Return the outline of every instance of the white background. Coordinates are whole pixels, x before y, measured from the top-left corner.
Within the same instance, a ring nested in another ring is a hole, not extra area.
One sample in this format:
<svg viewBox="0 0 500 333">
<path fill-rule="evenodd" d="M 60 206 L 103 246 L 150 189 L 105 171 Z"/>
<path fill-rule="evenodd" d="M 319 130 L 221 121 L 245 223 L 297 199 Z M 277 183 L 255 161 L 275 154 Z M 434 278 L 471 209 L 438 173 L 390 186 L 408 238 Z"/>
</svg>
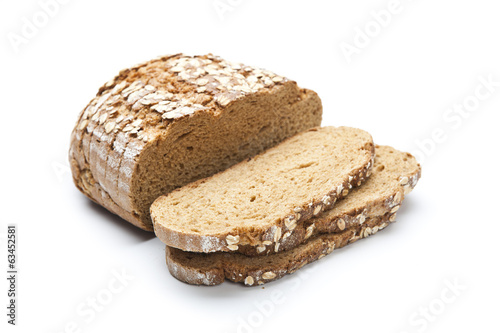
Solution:
<svg viewBox="0 0 500 333">
<path fill-rule="evenodd" d="M 37 0 L 3 0 L 0 6 L 1 54 L 1 227 L 0 267 L 6 272 L 6 224 L 18 223 L 18 326 L 6 325 L 7 286 L 4 273 L 0 275 L 1 330 L 9 332 L 251 332 L 427 332 L 490 332 L 499 331 L 499 271 L 498 162 L 500 87 L 499 3 L 489 0 L 459 1 L 401 0 L 397 11 L 381 29 L 370 13 L 390 8 L 389 1 L 246 1 L 242 0 L 164 1 L 120 1 L 74 0 L 62 5 L 45 23 Z M 163 245 L 149 233 L 138 230 L 90 202 L 73 186 L 67 160 L 69 136 L 79 113 L 103 83 L 125 68 L 160 55 L 179 52 L 196 55 L 211 52 L 227 59 L 270 69 L 320 93 L 324 107 L 324 125 L 349 125 L 370 131 L 376 142 L 416 153 L 423 165 L 423 179 L 402 207 L 397 223 L 375 236 L 340 250 L 298 273 L 262 287 L 246 288 L 229 282 L 217 287 L 197 287 L 184 284 L 171 277 L 164 262 Z M 43 26 L 31 35 L 22 36 L 25 19 Z M 447 110 L 465 102 L 472 111 L 459 117 Z M 86 303 L 97 295 L 105 304 L 96 312 Z M 120 284 L 113 275 L 123 271 L 135 278 Z M 356 53 L 347 58 L 340 47 L 356 46 Z M 371 28 L 369 41 L 363 40 L 357 29 Z M 481 78 L 498 82 L 489 89 L 481 83 Z M 214 5 L 219 3 L 229 6 L 220 16 Z M 449 284 L 460 284 L 460 290 L 449 290 Z M 429 309 L 429 318 L 418 313 Z M 11 40 L 25 38 L 18 46 Z M 109 283 L 116 293 L 110 294 Z"/>
</svg>

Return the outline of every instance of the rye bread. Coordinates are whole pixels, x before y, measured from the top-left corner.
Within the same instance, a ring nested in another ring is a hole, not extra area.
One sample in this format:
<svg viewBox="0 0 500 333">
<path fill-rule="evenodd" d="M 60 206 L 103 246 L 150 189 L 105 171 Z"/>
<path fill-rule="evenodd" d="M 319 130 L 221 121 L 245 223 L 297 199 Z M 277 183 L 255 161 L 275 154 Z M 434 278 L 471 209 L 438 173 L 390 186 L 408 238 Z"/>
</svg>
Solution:
<svg viewBox="0 0 500 333">
<path fill-rule="evenodd" d="M 251 257 L 238 253 L 219 252 L 215 253 L 193 253 L 166 246 L 166 260 L 169 271 L 174 277 L 183 282 L 196 285 L 206 285 L 211 286 L 221 284 L 227 279 L 233 282 L 243 283 L 247 286 L 261 285 L 281 278 L 288 274 L 293 273 L 307 264 L 320 259 L 334 250 L 376 233 L 384 228 L 390 223 L 389 219 L 392 214 L 387 214 L 381 217 L 368 219 L 363 225 L 357 224 L 338 233 L 324 234 L 315 237 L 293 249 L 265 256 Z"/>
<path fill-rule="evenodd" d="M 74 183 L 87 197 L 140 228 L 151 231 L 152 227 L 149 210 L 151 203 L 159 196 L 191 182 L 219 172 L 249 157 L 253 156 L 302 131 L 320 125 L 322 114 L 321 100 L 313 91 L 299 88 L 295 82 L 266 70 L 226 61 L 213 55 L 189 56 L 178 54 L 159 58 L 122 71 L 113 79 L 100 88 L 96 96 L 81 113 L 71 136 L 69 157 Z"/>
<path fill-rule="evenodd" d="M 269 244 L 278 252 L 284 235 L 312 217 L 332 208 L 338 198 L 346 196 L 351 188 L 361 185 L 371 172 L 374 156 L 374 146 L 371 136 L 363 130 L 346 127 L 323 127 L 305 131 L 258 155 L 213 176 L 187 185 L 157 199 L 151 207 L 151 214 L 156 235 L 167 245 L 186 251 L 199 252 L 238 251 L 246 245 Z"/>
<path fill-rule="evenodd" d="M 394 213 L 398 210 L 405 194 L 412 190 L 416 185 L 421 174 L 421 167 L 411 154 L 399 151 L 389 146 L 376 146 L 375 152 L 376 156 L 371 175 L 363 185 L 352 190 L 348 196 L 337 202 L 335 206 L 316 217 L 312 217 L 302 223 L 298 223 L 295 228 L 284 233 L 279 247 L 277 248 L 271 244 L 259 242 L 253 244 L 241 245 L 238 252 L 249 256 L 266 255 L 291 249 L 304 242 L 309 238 L 322 233 L 328 233 L 342 231 L 354 224 L 362 223 L 368 218 L 379 216 L 381 212 L 390 211 Z"/>
<path fill-rule="evenodd" d="M 248 285 L 260 284 L 277 279 L 330 252 L 335 248 L 341 247 L 363 237 L 375 233 L 386 226 L 388 222 L 393 222 L 405 195 L 415 187 L 421 174 L 421 169 L 414 157 L 407 153 L 400 152 L 388 146 L 376 146 L 376 157 L 372 175 L 361 187 L 355 189 L 345 198 L 338 202 L 334 208 L 308 220 L 288 237 L 289 241 L 282 241 L 283 249 L 287 251 L 269 255 L 265 257 L 253 258 L 238 254 L 220 253 L 204 254 L 181 251 L 167 246 L 166 254 L 167 265 L 172 275 L 182 281 L 192 284 L 216 285 L 222 283 L 226 278 L 236 282 L 244 282 Z"/>
</svg>

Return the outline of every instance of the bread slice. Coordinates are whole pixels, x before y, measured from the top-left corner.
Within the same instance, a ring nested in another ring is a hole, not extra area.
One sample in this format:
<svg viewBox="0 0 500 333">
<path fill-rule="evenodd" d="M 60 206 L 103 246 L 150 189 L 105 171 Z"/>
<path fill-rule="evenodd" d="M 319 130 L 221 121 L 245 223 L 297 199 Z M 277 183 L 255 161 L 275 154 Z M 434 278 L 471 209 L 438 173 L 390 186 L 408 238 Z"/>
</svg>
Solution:
<svg viewBox="0 0 500 333">
<path fill-rule="evenodd" d="M 81 113 L 72 134 L 69 154 L 70 164 L 75 184 L 89 198 L 133 224 L 145 230 L 152 230 L 149 208 L 152 202 L 159 196 L 191 182 L 217 173 L 249 157 L 253 156 L 302 131 L 320 125 L 322 114 L 321 100 L 313 91 L 299 88 L 295 82 L 266 70 L 226 61 L 213 55 L 191 56 L 177 54 L 156 59 L 123 71 L 100 89 L 97 95 Z"/>
<path fill-rule="evenodd" d="M 404 195 L 413 189 L 417 183 L 421 173 L 421 167 L 411 154 L 402 152 L 388 146 L 375 146 L 376 157 L 371 176 L 363 185 L 352 190 L 349 195 L 337 203 L 332 209 L 298 224 L 295 228 L 284 233 L 279 247 L 277 248 L 267 243 L 258 242 L 240 246 L 239 252 L 249 256 L 266 255 L 280 251 L 285 251 L 295 247 L 308 239 L 318 234 L 342 231 L 354 224 L 362 223 L 368 218 L 380 216 L 382 212 L 391 211 L 395 213 L 398 209 Z"/>
<path fill-rule="evenodd" d="M 334 208 L 308 220 L 301 226 L 296 228 L 293 233 L 282 242 L 282 248 L 289 250 L 264 257 L 249 257 L 238 254 L 221 253 L 205 254 L 187 252 L 166 246 L 167 264 L 172 275 L 182 281 L 192 284 L 216 285 L 223 282 L 225 278 L 238 282 L 244 282 L 248 285 L 262 284 L 284 276 L 332 251 L 334 247 L 338 248 L 383 229 L 390 222 L 395 221 L 396 214 L 405 195 L 415 187 L 421 174 L 421 169 L 414 157 L 407 153 L 400 152 L 388 146 L 376 146 L 376 157 L 372 176 L 360 187 L 355 189 L 345 198 L 337 203 Z M 264 252 L 273 251 L 272 247 Z"/>
<path fill-rule="evenodd" d="M 196 285 L 206 285 L 211 286 L 221 284 L 227 279 L 233 282 L 243 283 L 248 286 L 261 285 L 281 278 L 288 274 L 293 273 L 307 264 L 320 259 L 334 250 L 376 233 L 388 226 L 391 213 L 380 217 L 367 219 L 363 225 L 357 224 L 341 232 L 316 236 L 305 243 L 288 251 L 276 253 L 268 256 L 249 257 L 239 253 L 218 252 L 214 253 L 193 253 L 166 246 L 166 259 L 168 268 L 171 274 L 180 281 Z"/>
<path fill-rule="evenodd" d="M 310 217 L 319 215 L 323 211 L 331 208 L 339 197 L 346 196 L 352 187 L 361 185 L 369 174 L 373 164 L 374 148 L 371 136 L 362 130 L 346 127 L 325 127 L 308 130 L 291 138 L 255 157 L 247 160 L 209 178 L 192 183 L 157 199 L 150 208 L 156 235 L 167 245 L 187 251 L 198 252 L 237 251 L 244 245 L 270 244 L 278 251 L 284 236 Z"/>
</svg>

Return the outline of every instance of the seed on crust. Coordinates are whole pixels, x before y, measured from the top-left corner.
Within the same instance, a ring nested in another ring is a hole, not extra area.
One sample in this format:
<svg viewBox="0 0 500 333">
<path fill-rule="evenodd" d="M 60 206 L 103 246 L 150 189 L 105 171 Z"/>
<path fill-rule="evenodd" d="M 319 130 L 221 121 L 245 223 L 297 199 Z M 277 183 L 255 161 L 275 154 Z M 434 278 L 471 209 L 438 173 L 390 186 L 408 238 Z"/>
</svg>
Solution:
<svg viewBox="0 0 500 333">
<path fill-rule="evenodd" d="M 224 95 L 218 95 L 217 97 L 216 95 L 215 101 L 221 106 L 226 106 L 232 101 Z"/>
<path fill-rule="evenodd" d="M 80 129 L 78 130 L 83 130 L 88 124 L 88 120 L 83 120 L 80 124 L 78 128 Z"/>
<path fill-rule="evenodd" d="M 162 117 L 164 119 L 174 119 L 182 116 L 183 114 L 179 112 L 177 111 L 179 110 L 172 110 L 174 111 L 170 111 L 163 114 Z"/>
<path fill-rule="evenodd" d="M 400 184 L 404 186 L 404 185 L 408 184 L 409 180 L 409 178 L 405 176 L 406 177 L 402 177 L 400 180 Z"/>
<path fill-rule="evenodd" d="M 181 72 L 185 69 L 184 68 L 180 66 L 176 66 L 171 68 L 170 67 L 170 71 L 174 72 L 176 73 Z"/>
<path fill-rule="evenodd" d="M 408 184 L 404 186 L 404 193 L 405 195 L 411 192 L 412 189 L 410 185 Z"/>
<path fill-rule="evenodd" d="M 321 212 L 322 208 L 322 206 L 320 205 L 318 205 L 314 208 L 313 215 L 316 216 Z"/>
<path fill-rule="evenodd" d="M 117 124 L 118 124 L 123 121 L 125 117 L 122 115 L 121 115 L 117 117 L 115 121 Z"/>
<path fill-rule="evenodd" d="M 337 196 L 340 196 L 343 190 L 343 186 L 342 184 L 338 186 L 336 190 Z"/>
<path fill-rule="evenodd" d="M 274 235 L 274 242 L 278 242 L 281 237 L 281 227 L 278 227 L 276 230 L 276 231 Z"/>
<path fill-rule="evenodd" d="M 344 196 L 344 197 L 348 195 L 349 191 L 348 189 L 344 189 L 342 192 L 342 196 Z"/>
<path fill-rule="evenodd" d="M 247 276 L 244 281 L 245 285 L 249 285 L 250 286 L 254 284 L 254 280 L 252 276 Z"/>
<path fill-rule="evenodd" d="M 286 229 L 293 230 L 296 226 L 297 219 L 296 221 L 295 216 L 290 216 L 285 219 L 285 226 L 288 228 Z"/>
<path fill-rule="evenodd" d="M 263 241 L 262 244 L 265 245 L 270 245 L 273 243 L 271 241 L 265 240 L 267 241 Z"/>
<path fill-rule="evenodd" d="M 359 217 L 359 223 L 362 224 L 366 221 L 366 217 L 362 214 L 360 214 Z"/>
<path fill-rule="evenodd" d="M 402 194 L 403 193 L 399 192 L 394 196 L 393 201 L 393 203 L 398 204 L 401 202 L 402 198 Z"/>
<path fill-rule="evenodd" d="M 108 116 L 108 115 L 109 114 L 106 113 L 102 114 L 99 118 L 99 124 L 102 125 L 106 120 Z"/>
<path fill-rule="evenodd" d="M 331 197 L 329 195 L 325 195 L 322 199 L 322 203 L 325 205 L 329 205 L 331 202 Z"/>
<path fill-rule="evenodd" d="M 262 285 L 265 283 L 262 281 L 258 281 L 258 283 L 257 281 L 258 285 Z"/>
<path fill-rule="evenodd" d="M 341 230 L 345 230 L 346 224 L 345 225 L 345 220 L 341 218 L 337 221 L 338 228 Z"/>
<path fill-rule="evenodd" d="M 132 125 L 130 126 L 137 127 L 141 125 L 143 120 L 142 119 L 138 119 L 136 120 L 130 124 Z"/>
<path fill-rule="evenodd" d="M 268 271 L 270 272 L 265 272 L 262 276 L 262 278 L 268 280 L 268 279 L 272 279 L 276 277 L 276 274 L 274 272 Z"/>
<path fill-rule="evenodd" d="M 280 245 L 280 244 L 278 241 L 275 245 L 274 250 L 274 252 L 278 252 Z"/>
<path fill-rule="evenodd" d="M 262 245 L 258 245 L 260 246 L 257 246 L 256 251 L 257 249 L 257 253 L 261 253 L 261 252 L 265 251 L 266 247 L 267 246 Z"/>
<path fill-rule="evenodd" d="M 394 222 L 396 219 L 396 213 L 395 213 L 389 217 L 389 221 L 392 222 Z"/>
<path fill-rule="evenodd" d="M 302 210 L 302 208 L 300 207 L 295 207 L 294 210 L 295 213 L 300 213 Z"/>
<path fill-rule="evenodd" d="M 312 234 L 314 230 L 315 226 L 314 222 L 313 224 L 310 225 L 306 230 L 305 239 L 309 238 Z"/>
<path fill-rule="evenodd" d="M 371 234 L 372 230 L 370 227 L 368 227 L 364 229 L 364 234 L 363 232 L 364 237 L 367 237 Z"/>
<path fill-rule="evenodd" d="M 196 83 L 197 85 L 202 86 L 206 85 L 209 81 L 209 80 L 205 78 L 201 78 L 197 80 Z"/>
<path fill-rule="evenodd" d="M 108 134 L 115 128 L 116 124 L 115 122 L 108 122 L 105 126 L 105 130 Z"/>
<path fill-rule="evenodd" d="M 238 245 L 229 245 L 227 248 L 232 251 L 234 251 L 238 250 Z"/>
<path fill-rule="evenodd" d="M 238 244 L 240 240 L 240 236 L 238 235 L 235 236 L 231 235 L 227 235 L 226 240 L 228 245 L 234 245 Z"/>
<path fill-rule="evenodd" d="M 237 85 L 233 87 L 233 90 L 249 93 L 253 91 L 248 87 L 243 85 Z"/>
<path fill-rule="evenodd" d="M 398 204 L 397 206 L 393 207 L 390 212 L 390 213 L 394 213 L 398 211 L 400 207 Z"/>
</svg>

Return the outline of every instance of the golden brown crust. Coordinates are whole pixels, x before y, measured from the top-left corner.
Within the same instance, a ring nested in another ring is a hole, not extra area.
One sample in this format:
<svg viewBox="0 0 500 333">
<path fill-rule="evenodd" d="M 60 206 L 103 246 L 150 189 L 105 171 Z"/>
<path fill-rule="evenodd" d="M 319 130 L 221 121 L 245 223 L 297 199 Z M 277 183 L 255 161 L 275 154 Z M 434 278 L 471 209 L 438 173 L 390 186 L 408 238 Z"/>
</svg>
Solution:
<svg viewBox="0 0 500 333">
<path fill-rule="evenodd" d="M 140 228 L 151 231 L 152 227 L 149 215 L 149 205 L 136 195 L 138 167 L 141 163 L 142 152 L 157 144 L 160 137 L 164 138 L 172 125 L 199 113 L 210 114 L 215 121 L 228 110 L 256 96 L 264 94 L 273 96 L 284 90 L 288 91 L 287 100 L 282 100 L 283 108 L 282 113 L 296 118 L 301 110 L 309 116 L 310 120 L 286 131 L 278 129 L 274 140 L 281 140 L 302 130 L 319 125 L 321 118 L 321 102 L 315 92 L 298 89 L 296 83 L 271 72 L 239 64 L 231 63 L 212 55 L 190 57 L 178 54 L 156 59 L 122 71 L 113 79 L 100 88 L 98 94 L 81 113 L 72 134 L 69 158 L 75 184 L 85 195 Z M 247 151 L 245 156 L 235 156 L 240 160 L 261 151 Z M 276 143 L 267 137 L 266 148 Z M 215 168 L 207 174 L 219 171 Z"/>
<path fill-rule="evenodd" d="M 274 281 L 294 272 L 308 264 L 322 258 L 334 250 L 374 234 L 383 229 L 390 223 L 390 213 L 380 217 L 375 217 L 367 220 L 364 225 L 355 225 L 341 232 L 328 234 L 322 234 L 291 250 L 262 257 L 248 257 L 238 253 L 212 253 L 208 254 L 187 252 L 166 246 L 166 263 L 171 274 L 179 280 L 190 284 L 211 286 L 223 283 L 226 279 L 233 282 L 242 283 L 248 286 L 255 286 Z"/>
</svg>

